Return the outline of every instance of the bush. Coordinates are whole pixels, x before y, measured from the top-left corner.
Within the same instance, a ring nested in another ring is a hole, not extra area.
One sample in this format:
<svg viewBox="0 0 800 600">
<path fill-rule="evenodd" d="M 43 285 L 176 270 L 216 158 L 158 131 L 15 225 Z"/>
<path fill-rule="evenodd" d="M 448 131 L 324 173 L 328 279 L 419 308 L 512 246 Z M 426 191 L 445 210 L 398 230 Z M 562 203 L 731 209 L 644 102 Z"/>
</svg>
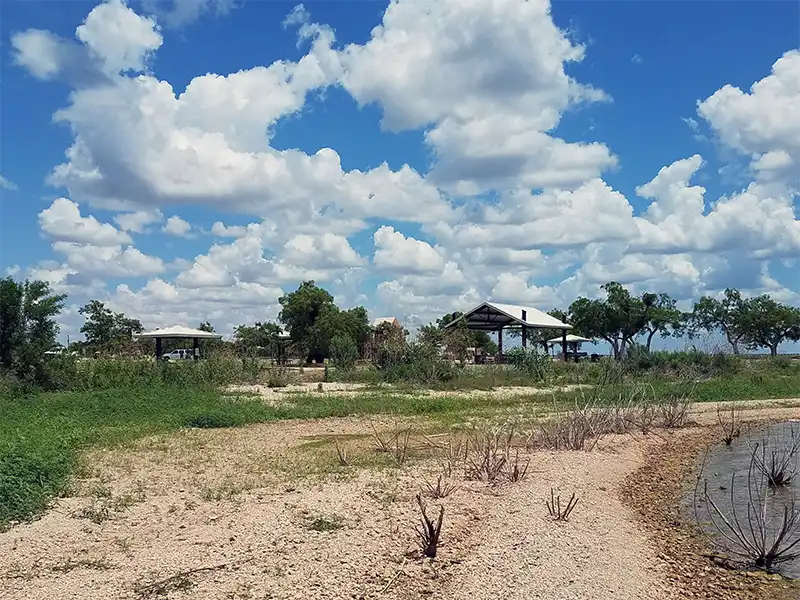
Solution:
<svg viewBox="0 0 800 600">
<path fill-rule="evenodd" d="M 391 383 L 402 381 L 413 383 L 422 383 L 426 384 L 449 381 L 453 379 L 456 373 L 455 368 L 450 361 L 445 360 L 440 357 L 435 347 L 424 343 L 411 343 L 406 346 L 406 350 L 400 359 L 383 370 L 384 380 Z"/>
<path fill-rule="evenodd" d="M 358 348 L 356 342 L 348 335 L 340 334 L 333 337 L 330 342 L 329 351 L 332 363 L 339 370 L 344 371 L 348 371 L 352 370 L 358 357 Z"/>
<path fill-rule="evenodd" d="M 192 428 L 200 428 L 204 429 L 234 427 L 241 423 L 232 415 L 218 412 L 216 413 L 202 413 L 188 419 L 185 424 L 185 427 Z"/>
<path fill-rule="evenodd" d="M 22 442 L 0 448 L 0 529 L 11 522 L 24 520 L 46 508 L 54 498 L 62 492 L 66 485 L 73 463 L 72 454 L 58 444 L 54 446 L 45 447 L 30 447 Z"/>
<path fill-rule="evenodd" d="M 546 380 L 551 371 L 552 365 L 552 361 L 548 355 L 540 352 L 535 349 L 515 348 L 506 353 L 506 357 L 509 363 L 513 368 L 541 381 Z"/>
</svg>

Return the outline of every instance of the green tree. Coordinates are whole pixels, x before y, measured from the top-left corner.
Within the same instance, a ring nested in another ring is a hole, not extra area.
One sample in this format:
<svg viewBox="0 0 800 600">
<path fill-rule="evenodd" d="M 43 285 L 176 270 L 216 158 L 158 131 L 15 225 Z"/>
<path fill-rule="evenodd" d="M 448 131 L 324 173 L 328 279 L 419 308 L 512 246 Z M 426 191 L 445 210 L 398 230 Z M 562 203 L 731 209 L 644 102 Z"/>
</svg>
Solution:
<svg viewBox="0 0 800 600">
<path fill-rule="evenodd" d="M 607 296 L 605 300 L 591 300 L 582 296 L 571 304 L 569 310 L 570 322 L 586 336 L 602 338 L 610 344 L 615 358 L 620 359 L 624 354 L 626 348 L 648 323 L 650 310 L 657 297 L 653 294 L 646 294 L 641 298 L 634 297 L 619 282 L 610 282 L 601 286 Z"/>
<path fill-rule="evenodd" d="M 39 280 L 19 282 L 10 277 L 0 279 L 0 368 L 14 373 L 21 379 L 37 379 L 44 358 L 43 353 L 56 345 L 58 326 L 55 320 L 62 310 L 66 295 L 53 294 L 48 283 Z"/>
<path fill-rule="evenodd" d="M 739 344 L 746 341 L 745 337 L 746 329 L 744 324 L 745 308 L 745 303 L 739 291 L 728 287 L 724 292 L 722 300 L 707 296 L 702 297 L 695 305 L 690 317 L 692 331 L 704 330 L 710 332 L 719 330 L 725 335 L 735 354 L 740 354 Z"/>
<path fill-rule="evenodd" d="M 198 330 L 213 333 L 215 332 L 215 329 L 211 323 L 207 320 L 204 321 L 199 324 L 198 329 Z"/>
<path fill-rule="evenodd" d="M 253 325 L 240 325 L 234 329 L 234 345 L 240 355 L 259 355 L 262 349 L 266 349 L 269 353 L 274 354 L 277 352 L 281 330 L 280 326 L 274 323 L 266 322 L 257 322 Z"/>
<path fill-rule="evenodd" d="M 334 299 L 327 291 L 317 286 L 314 281 L 310 280 L 302 283 L 297 290 L 279 298 L 281 309 L 279 319 L 287 328 L 292 341 L 308 355 L 307 362 L 318 361 L 324 357 L 314 329 L 317 320 L 324 311 L 335 308 Z"/>
<path fill-rule="evenodd" d="M 645 348 L 650 352 L 652 340 L 657 334 L 662 337 L 681 336 L 685 322 L 685 315 L 677 308 L 675 300 L 665 293 L 658 294 L 644 294 L 642 298 L 643 303 L 648 307 L 647 314 L 647 320 L 641 331 L 646 335 Z"/>
<path fill-rule="evenodd" d="M 133 334 L 140 333 L 144 330 L 142 324 L 138 319 L 128 318 L 122 313 L 115 313 L 102 302 L 97 300 L 93 300 L 79 309 L 79 313 L 85 317 L 85 322 L 80 331 L 84 334 L 87 346 L 94 350 L 109 350 L 129 342 Z"/>
<path fill-rule="evenodd" d="M 360 349 L 370 333 L 367 311 L 362 306 L 341 312 L 336 305 L 332 296 L 325 290 L 317 286 L 314 281 L 305 281 L 293 292 L 279 298 L 279 302 L 282 308 L 278 319 L 288 328 L 291 339 L 307 354 L 307 362 L 319 362 L 329 356 L 330 342 L 338 334 L 348 334 Z"/>
<path fill-rule="evenodd" d="M 745 343 L 752 348 L 768 348 L 772 356 L 777 355 L 779 345 L 787 339 L 795 341 L 800 340 L 800 308 L 785 305 L 777 302 L 768 295 L 762 295 L 743 302 L 742 307 L 741 327 Z"/>
<path fill-rule="evenodd" d="M 497 350 L 497 346 L 486 331 L 480 331 L 468 330 L 465 322 L 454 327 L 446 328 L 449 324 L 463 317 L 464 313 L 459 311 L 446 314 L 436 320 L 436 327 L 446 333 L 439 342 L 448 345 L 448 351 L 460 354 L 461 352 L 454 347 L 457 346 L 464 346 L 462 342 L 466 342 L 466 347 L 480 348 L 487 354 L 495 354 Z M 432 332 L 427 332 L 429 338 Z M 445 338 L 449 338 L 449 343 L 447 343 Z M 422 328 L 420 332 L 422 335 Z"/>
</svg>

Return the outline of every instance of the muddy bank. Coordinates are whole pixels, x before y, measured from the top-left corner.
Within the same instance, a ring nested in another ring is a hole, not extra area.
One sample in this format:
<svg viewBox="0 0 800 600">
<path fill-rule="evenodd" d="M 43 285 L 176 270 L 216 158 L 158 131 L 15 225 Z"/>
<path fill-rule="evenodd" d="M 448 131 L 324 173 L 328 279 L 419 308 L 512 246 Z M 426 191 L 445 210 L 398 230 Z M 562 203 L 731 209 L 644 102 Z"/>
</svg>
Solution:
<svg viewBox="0 0 800 600">
<path fill-rule="evenodd" d="M 680 597 L 713 600 L 797 600 L 800 596 L 800 585 L 779 576 L 756 572 L 744 573 L 730 569 L 715 557 L 713 551 L 690 517 L 682 509 L 683 498 L 695 484 L 699 460 L 709 446 L 720 441 L 720 431 L 714 426 L 709 425 L 668 433 L 659 441 L 653 441 L 645 451 L 644 465 L 627 477 L 621 492 L 621 499 L 637 517 L 643 530 L 648 533 L 659 560 L 667 569 L 669 579 Z"/>
</svg>

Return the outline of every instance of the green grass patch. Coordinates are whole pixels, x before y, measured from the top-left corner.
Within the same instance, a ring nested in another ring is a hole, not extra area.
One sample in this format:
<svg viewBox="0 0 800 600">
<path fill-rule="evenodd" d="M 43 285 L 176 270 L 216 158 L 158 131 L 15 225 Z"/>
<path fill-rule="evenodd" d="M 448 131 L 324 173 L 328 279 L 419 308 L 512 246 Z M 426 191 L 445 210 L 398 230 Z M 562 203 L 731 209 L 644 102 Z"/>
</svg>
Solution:
<svg viewBox="0 0 800 600">
<path fill-rule="evenodd" d="M 144 387 L 140 386 L 72 392 L 46 392 L 14 397 L 0 397 L 0 528 L 14 521 L 25 520 L 43 511 L 54 498 L 63 493 L 78 465 L 77 459 L 81 451 L 90 446 L 110 446 L 127 443 L 143 436 L 172 431 L 184 427 L 233 427 L 256 422 L 381 414 L 390 415 L 420 416 L 441 425 L 457 422 L 468 416 L 526 410 L 532 407 L 564 406 L 595 395 L 610 402 L 620 397 L 625 398 L 631 387 L 649 383 L 657 397 L 672 394 L 686 385 L 667 379 L 626 379 L 624 383 L 605 388 L 599 393 L 588 390 L 547 394 L 517 394 L 505 397 L 476 394 L 425 395 L 402 390 L 379 389 L 355 395 L 292 394 L 285 404 L 270 405 L 255 396 L 223 394 L 215 390 L 184 385 Z M 757 370 L 704 380 L 692 386 L 695 401 L 733 401 L 800 397 L 800 372 L 791 368 Z M 312 439 L 308 446 L 317 446 Z"/>
</svg>

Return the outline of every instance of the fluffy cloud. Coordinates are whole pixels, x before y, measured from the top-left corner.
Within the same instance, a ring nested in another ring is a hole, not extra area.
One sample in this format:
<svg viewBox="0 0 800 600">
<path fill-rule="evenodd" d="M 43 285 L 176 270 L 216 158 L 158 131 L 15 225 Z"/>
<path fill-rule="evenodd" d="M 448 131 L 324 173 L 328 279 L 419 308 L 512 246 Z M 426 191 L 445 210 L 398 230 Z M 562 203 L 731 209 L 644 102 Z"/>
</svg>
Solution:
<svg viewBox="0 0 800 600">
<path fill-rule="evenodd" d="M 60 198 L 38 217 L 60 260 L 38 264 L 35 272 L 73 295 L 98 294 L 152 326 L 211 319 L 220 329 L 277 314 L 277 297 L 303 279 L 317 279 L 345 304 L 366 302 L 371 309 L 421 322 L 489 299 L 564 309 L 577 295 L 596 295 L 601 284 L 614 278 L 639 291 L 652 288 L 684 299 L 732 285 L 789 299 L 797 296 L 769 274 L 770 260 L 800 260 L 800 225 L 794 207 L 800 172 L 800 52 L 792 50 L 776 61 L 771 73 L 746 91 L 726 85 L 698 104 L 693 130 L 710 129 L 721 144 L 748 159 L 752 176 L 723 198 L 712 197 L 696 182 L 706 166 L 701 155 L 680 156 L 635 188 L 642 210 L 602 178 L 618 159 L 600 140 L 563 141 L 554 132 L 570 109 L 609 100 L 605 93 L 567 75 L 568 64 L 583 59 L 585 49 L 554 24 L 546 0 L 395 1 L 365 43 L 339 47 L 330 28 L 312 22 L 305 8 L 294 9 L 283 26 L 297 27 L 302 57 L 226 74 L 200 74 L 178 90 L 147 71 L 163 39 L 155 21 L 114 0 L 92 10 L 71 41 L 37 29 L 12 34 L 15 61 L 39 79 L 64 79 L 72 88 L 68 105 L 54 116 L 74 133 L 63 164 L 54 167 L 49 182 L 68 189 L 71 200 Z M 384 130 L 421 130 L 432 157 L 429 173 L 420 173 L 408 166 L 344 170 L 336 150 L 322 147 L 311 155 L 296 149 L 276 149 L 270 144 L 280 120 L 302 113 L 309 95 L 339 84 L 361 104 L 378 104 Z M 179 217 L 163 218 L 185 204 L 223 213 L 208 231 L 216 242 L 189 261 L 181 258 L 165 263 L 132 247 L 130 235 L 162 222 L 166 232 L 185 237 L 193 228 Z M 176 0 L 173 6 L 154 0 L 144 5 L 169 27 L 169 11 L 193 17 L 222 7 L 226 0 Z M 81 214 L 75 201 L 121 212 L 112 225 Z M 105 291 L 105 277 L 158 277 L 139 287 L 129 283 Z M 251 215 L 249 225 L 225 226 L 226 212 Z M 374 256 L 367 262 L 358 243 L 373 232 Z"/>
<path fill-rule="evenodd" d="M 728 84 L 698 104 L 698 114 L 706 120 L 722 143 L 752 157 L 754 168 L 760 176 L 784 175 L 790 178 L 795 184 L 800 183 L 800 50 L 791 50 L 774 63 L 771 74 L 752 85 L 749 93 Z"/>
<path fill-rule="evenodd" d="M 139 211 L 131 213 L 122 213 L 115 216 L 114 220 L 123 231 L 128 231 L 136 233 L 141 233 L 145 232 L 148 225 L 155 224 L 163 221 L 163 214 L 157 209 L 149 211 Z"/>
<path fill-rule="evenodd" d="M 77 204 L 65 198 L 59 198 L 54 200 L 51 206 L 39 213 L 38 218 L 41 229 L 51 238 L 56 240 L 101 246 L 114 246 L 128 243 L 132 241 L 129 235 L 116 229 L 113 225 L 106 223 L 101 223 L 93 216 L 83 217 Z"/>
<path fill-rule="evenodd" d="M 425 3 L 409 1 L 391 3 L 366 45 L 350 44 L 342 54 L 343 84 L 361 104 L 378 102 L 384 110 L 383 126 L 391 130 L 411 129 L 433 125 L 425 136 L 438 157 L 431 176 L 437 183 L 460 193 L 475 193 L 491 188 L 562 186 L 582 183 L 617 162 L 603 144 L 567 143 L 546 134 L 557 126 L 563 113 L 571 104 L 607 99 L 604 93 L 576 82 L 564 72 L 565 63 L 582 60 L 585 48 L 572 43 L 553 23 L 547 0 L 474 2 L 445 0 Z"/>
<path fill-rule="evenodd" d="M 176 215 L 168 218 L 162 229 L 165 233 L 179 237 L 188 237 L 192 229 L 191 224 L 180 217 Z"/>
<path fill-rule="evenodd" d="M 329 28 L 305 24 L 299 33 L 311 46 L 299 62 L 283 61 L 227 75 L 207 74 L 194 78 L 178 96 L 170 84 L 145 74 L 135 77 L 110 73 L 117 70 L 144 70 L 148 56 L 162 43 L 154 21 L 139 16 L 117 1 L 95 8 L 76 34 L 107 76 L 104 85 L 76 85 L 69 105 L 55 114 L 56 121 L 70 124 L 76 139 L 67 152 L 67 162 L 56 167 L 48 180 L 53 185 L 67 187 L 74 198 L 107 208 L 126 210 L 148 210 L 168 204 L 201 204 L 263 216 L 295 211 L 319 214 L 321 197 L 344 219 L 378 217 L 425 222 L 452 217 L 451 206 L 438 190 L 407 165 L 394 172 L 385 164 L 367 172 L 343 171 L 337 152 L 324 147 L 311 156 L 293 149 L 278 151 L 269 146 L 272 129 L 279 119 L 302 110 L 308 93 L 336 83 L 343 73 L 339 54 L 333 49 L 334 35 Z M 37 71 L 55 77 L 61 68 L 57 61 Z M 27 53 L 18 52 L 18 62 L 33 70 Z M 110 36 L 102 32 L 123 30 L 126 35 Z M 41 37 L 50 34 L 26 32 Z"/>
<path fill-rule="evenodd" d="M 351 246 L 347 239 L 343 236 L 327 232 L 317 235 L 300 234 L 293 237 L 286 243 L 282 259 L 294 266 L 320 269 L 329 268 L 335 269 L 353 267 L 363 264 L 364 260 Z"/>
<path fill-rule="evenodd" d="M 57 242 L 53 244 L 53 250 L 66 256 L 66 262 L 64 266 L 72 272 L 90 276 L 105 277 L 140 277 L 156 275 L 165 272 L 164 262 L 159 258 L 146 255 L 133 247 L 109 246 L 101 247 L 90 245 L 65 242 Z"/>
<path fill-rule="evenodd" d="M 425 242 L 408 237 L 388 226 L 383 226 L 375 232 L 373 238 L 376 248 L 374 256 L 374 264 L 381 270 L 420 274 L 441 272 L 445 264 L 444 258 L 437 250 Z"/>
<path fill-rule="evenodd" d="M 111 73 L 130 71 L 140 72 L 145 70 L 147 60 L 154 51 L 160 47 L 163 41 L 154 20 L 138 15 L 119 0 L 110 0 L 94 8 L 87 17 L 84 23 L 77 28 L 76 37 L 83 42 L 105 71 Z"/>
</svg>

